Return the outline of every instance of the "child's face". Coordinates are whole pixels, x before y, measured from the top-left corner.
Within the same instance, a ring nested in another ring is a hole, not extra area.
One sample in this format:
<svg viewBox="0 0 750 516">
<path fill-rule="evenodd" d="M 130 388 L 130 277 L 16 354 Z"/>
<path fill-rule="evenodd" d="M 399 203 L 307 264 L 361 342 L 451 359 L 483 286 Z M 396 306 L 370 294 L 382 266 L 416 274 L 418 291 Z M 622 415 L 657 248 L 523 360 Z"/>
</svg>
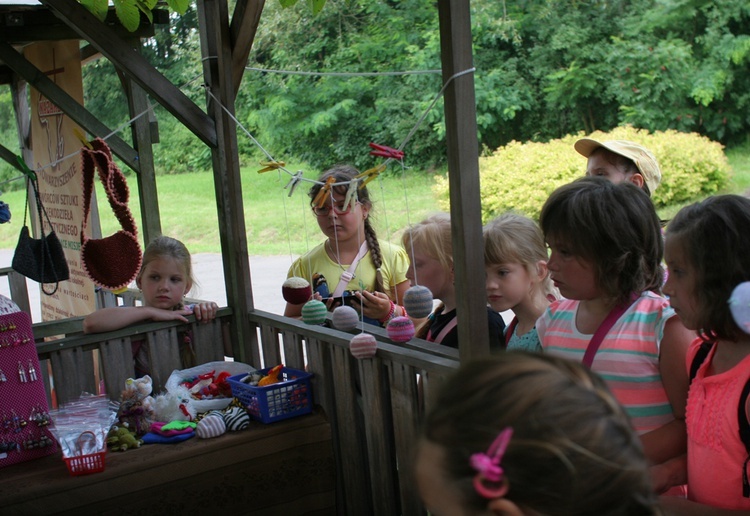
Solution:
<svg viewBox="0 0 750 516">
<path fill-rule="evenodd" d="M 697 321 L 698 308 L 695 294 L 696 276 L 697 271 L 693 268 L 681 243 L 673 236 L 667 236 L 665 243 L 665 260 L 669 272 L 667 280 L 662 290 L 669 298 L 670 304 L 680 318 L 685 327 L 692 330 L 697 330 L 699 325 Z"/>
<path fill-rule="evenodd" d="M 448 270 L 436 259 L 424 252 L 420 245 L 413 244 L 413 254 L 411 249 L 406 250 L 411 255 L 411 262 L 407 271 L 406 276 L 409 280 L 412 286 L 419 284 L 429 289 L 435 299 L 443 299 L 447 296 L 452 296 L 455 290 L 453 283 L 453 275 L 452 271 Z"/>
<path fill-rule="evenodd" d="M 137 282 L 138 287 L 142 290 L 144 305 L 170 310 L 176 306 L 182 301 L 182 297 L 190 290 L 190 282 L 185 273 L 184 267 L 176 260 L 170 257 L 160 257 L 154 259 L 147 264 Z"/>
<path fill-rule="evenodd" d="M 570 247 L 566 242 L 552 238 L 548 238 L 548 243 L 550 254 L 547 264 L 551 278 L 563 297 L 575 300 L 587 300 L 599 298 L 603 295 L 597 283 L 594 265 L 571 252 Z"/>
<path fill-rule="evenodd" d="M 446 478 L 444 465 L 445 453 L 442 447 L 423 439 L 420 443 L 416 463 L 416 479 L 420 495 L 425 506 L 431 515 L 438 516 L 448 515 L 455 516 L 467 515 L 471 513 L 463 506 L 461 494 L 455 485 Z"/>
<path fill-rule="evenodd" d="M 364 220 L 367 216 L 369 210 L 366 206 L 356 202 L 345 211 L 344 210 L 345 195 L 333 193 L 333 201 L 329 195 L 323 207 L 327 209 L 325 214 L 316 214 L 316 218 L 321 231 L 331 240 L 345 241 L 360 236 L 364 239 Z"/>
<path fill-rule="evenodd" d="M 626 173 L 620 170 L 616 165 L 609 162 L 605 153 L 601 152 L 596 152 L 588 158 L 586 176 L 600 176 L 605 178 L 614 184 L 618 184 L 626 181 L 630 181 L 640 188 L 642 188 L 644 182 L 643 178 L 640 174 L 632 173 Z"/>
<path fill-rule="evenodd" d="M 488 302 L 492 309 L 499 312 L 514 308 L 524 301 L 530 298 L 535 281 L 524 265 L 516 263 L 509 263 L 505 264 L 493 264 L 485 266 L 486 274 L 486 286 Z"/>
</svg>

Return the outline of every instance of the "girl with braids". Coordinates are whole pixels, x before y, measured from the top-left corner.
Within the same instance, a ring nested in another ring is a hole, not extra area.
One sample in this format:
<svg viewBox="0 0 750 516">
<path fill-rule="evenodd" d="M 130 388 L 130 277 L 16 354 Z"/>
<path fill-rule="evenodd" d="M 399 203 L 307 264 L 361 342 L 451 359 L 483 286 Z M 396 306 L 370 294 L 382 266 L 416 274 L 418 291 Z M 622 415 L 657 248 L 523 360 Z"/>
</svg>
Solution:
<svg viewBox="0 0 750 516">
<path fill-rule="evenodd" d="M 548 355 L 523 351 L 510 351 L 501 355 L 472 360 L 464 365 L 443 384 L 425 419 L 416 459 L 416 481 L 426 509 L 433 515 L 549 515 L 630 516 L 660 514 L 650 481 L 647 461 L 638 437 L 631 427 L 628 416 L 613 396 L 602 379 L 577 363 Z"/>
<path fill-rule="evenodd" d="M 391 318 L 405 314 L 404 308 L 398 305 L 409 285 L 405 275 L 409 265 L 408 256 L 402 248 L 378 239 L 370 220 L 372 204 L 367 187 L 356 188 L 356 198 L 346 205 L 346 198 L 351 182 L 359 173 L 355 168 L 347 165 L 339 165 L 323 173 L 310 190 L 311 206 L 326 240 L 296 260 L 289 269 L 288 277 L 300 277 L 308 280 L 313 287 L 315 298 L 325 300 L 330 311 L 347 299 L 352 300 L 351 305 L 365 316 L 365 322 L 376 324 L 386 324 Z M 284 315 L 290 317 L 300 317 L 303 304 L 287 304 Z M 320 198 L 321 193 L 326 197 Z"/>
</svg>

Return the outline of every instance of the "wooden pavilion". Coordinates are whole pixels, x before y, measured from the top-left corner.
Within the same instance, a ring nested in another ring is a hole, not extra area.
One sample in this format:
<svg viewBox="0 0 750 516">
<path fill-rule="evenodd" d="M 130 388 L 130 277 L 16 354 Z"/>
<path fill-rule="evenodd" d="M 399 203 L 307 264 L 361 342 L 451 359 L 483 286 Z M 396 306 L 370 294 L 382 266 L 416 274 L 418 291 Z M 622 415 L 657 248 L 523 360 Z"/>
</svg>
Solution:
<svg viewBox="0 0 750 516">
<path fill-rule="evenodd" d="M 115 65 L 132 114 L 141 113 L 148 105 L 147 96 L 158 102 L 199 138 L 211 151 L 228 307 L 222 307 L 215 323 L 207 327 L 191 324 L 195 331 L 216 344 L 199 359 L 216 360 L 226 354 L 255 366 L 279 363 L 283 354 L 286 365 L 313 372 L 313 393 L 328 425 L 336 479 L 336 512 L 340 514 L 424 514 L 409 471 L 421 416 L 434 388 L 458 365 L 458 359 L 488 354 L 487 333 L 470 331 L 486 324 L 484 285 L 483 264 L 474 81 L 472 73 L 458 74 L 473 67 L 469 0 L 439 0 L 442 71 L 446 87 L 444 97 L 458 307 L 460 350 L 435 351 L 423 340 L 396 345 L 380 328 L 371 328 L 379 343 L 375 358 L 356 361 L 347 350 L 351 334 L 255 310 L 242 200 L 236 126 L 230 115 L 264 6 L 264 0 L 239 0 L 230 14 L 227 0 L 197 0 L 207 109 L 197 106 L 139 54 L 140 39 L 151 36 L 153 28 L 146 19 L 135 33 L 124 31 L 114 18 L 103 24 L 75 0 L 41 0 L 39 4 L 0 3 L 0 84 L 11 85 L 23 156 L 30 159 L 27 93 L 29 85 L 42 93 L 91 135 L 104 136 L 113 132 L 24 57 L 20 49 L 31 41 L 78 39 L 87 43 L 81 46 L 82 59 L 99 53 Z M 65 401 L 88 389 L 101 372 L 110 392 L 118 392 L 125 378 L 132 374 L 122 356 L 135 335 L 160 343 L 161 352 L 154 359 L 154 389 L 160 388 L 175 365 L 176 323 L 150 323 L 105 334 L 81 335 L 80 317 L 36 324 L 34 330 L 39 358 L 50 365 L 59 402 Z M 116 136 L 107 140 L 113 152 L 137 174 L 144 243 L 161 233 L 153 160 L 152 127 L 146 117 L 133 121 L 131 143 Z M 6 269 L 13 297 L 22 307 L 28 308 L 24 278 Z M 0 145 L 0 156 L 15 165 L 15 153 Z M 19 508 L 37 494 L 15 497 Z M 125 498 L 112 483 L 110 495 Z M 153 22 L 167 20 L 157 9 Z M 321 432 L 311 424 L 307 434 Z M 170 458 L 166 456 L 157 459 L 162 466 Z M 127 294 L 122 302 L 135 302 Z M 71 486 L 59 485 L 61 493 Z"/>
</svg>

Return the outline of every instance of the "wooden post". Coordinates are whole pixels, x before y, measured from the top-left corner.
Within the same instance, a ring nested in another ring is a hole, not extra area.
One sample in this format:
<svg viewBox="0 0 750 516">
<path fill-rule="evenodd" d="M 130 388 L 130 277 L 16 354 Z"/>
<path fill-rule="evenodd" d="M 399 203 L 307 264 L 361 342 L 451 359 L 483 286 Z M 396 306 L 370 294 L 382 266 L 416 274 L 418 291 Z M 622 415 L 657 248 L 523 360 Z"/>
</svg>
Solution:
<svg viewBox="0 0 750 516">
<path fill-rule="evenodd" d="M 246 350 L 256 347 L 257 335 L 246 316 L 253 308 L 253 300 L 242 195 L 242 190 L 235 121 L 233 120 L 235 95 L 232 78 L 232 55 L 229 40 L 228 8 L 226 0 L 199 0 L 197 4 L 204 69 L 204 79 L 207 86 L 207 99 L 208 113 L 216 125 L 217 146 L 212 148 L 212 158 L 226 290 L 228 303 L 233 309 L 234 324 L 237 329 L 232 344 L 235 360 L 247 362 Z"/>
<path fill-rule="evenodd" d="M 484 270 L 481 204 L 479 181 L 478 152 L 474 81 L 473 73 L 466 73 L 448 83 L 444 95 L 453 245 L 458 325 L 459 349 L 461 359 L 489 354 L 489 336 L 487 330 L 485 275 L 476 273 Z M 440 27 L 442 69 L 444 82 L 449 81 L 455 74 L 470 70 L 473 66 L 470 10 L 468 0 L 440 0 L 438 4 Z"/>
</svg>

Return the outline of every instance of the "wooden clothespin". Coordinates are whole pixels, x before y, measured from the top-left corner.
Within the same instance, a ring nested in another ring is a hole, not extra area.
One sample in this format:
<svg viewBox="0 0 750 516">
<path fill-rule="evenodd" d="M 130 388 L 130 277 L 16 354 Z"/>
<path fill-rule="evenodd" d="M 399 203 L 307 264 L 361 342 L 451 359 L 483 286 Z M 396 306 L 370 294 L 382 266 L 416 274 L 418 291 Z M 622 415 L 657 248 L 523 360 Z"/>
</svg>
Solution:
<svg viewBox="0 0 750 516">
<path fill-rule="evenodd" d="M 360 179 L 359 189 L 364 188 L 368 183 L 374 179 L 387 168 L 384 163 L 377 166 L 367 170 L 355 176 L 356 179 Z"/>
<path fill-rule="evenodd" d="M 390 159 L 401 160 L 404 158 L 404 152 L 400 150 L 370 142 L 369 146 L 373 149 L 369 154 L 373 156 L 378 156 Z"/>
<path fill-rule="evenodd" d="M 262 173 L 270 171 L 276 170 L 285 166 L 286 165 L 284 161 L 269 161 L 265 162 L 260 162 L 260 165 L 265 167 L 258 171 L 258 173 Z"/>
<path fill-rule="evenodd" d="M 85 137 L 84 133 L 77 127 L 73 127 L 73 132 L 77 139 L 79 139 L 83 146 L 87 147 L 88 149 L 93 150 L 93 146 L 91 144 Z"/>
<path fill-rule="evenodd" d="M 317 207 L 321 207 L 324 205 L 331 188 L 336 181 L 335 177 L 329 177 L 323 185 L 313 201 L 313 205 Z"/>
<path fill-rule="evenodd" d="M 354 203 L 358 200 L 357 194 L 359 179 L 355 178 L 350 181 L 349 186 L 345 198 L 343 209 L 345 211 L 349 209 L 349 207 L 353 207 Z"/>
<path fill-rule="evenodd" d="M 297 171 L 292 177 L 284 188 L 286 189 L 289 188 L 288 197 L 291 197 L 297 187 L 301 182 L 303 174 L 303 171 Z"/>
</svg>

